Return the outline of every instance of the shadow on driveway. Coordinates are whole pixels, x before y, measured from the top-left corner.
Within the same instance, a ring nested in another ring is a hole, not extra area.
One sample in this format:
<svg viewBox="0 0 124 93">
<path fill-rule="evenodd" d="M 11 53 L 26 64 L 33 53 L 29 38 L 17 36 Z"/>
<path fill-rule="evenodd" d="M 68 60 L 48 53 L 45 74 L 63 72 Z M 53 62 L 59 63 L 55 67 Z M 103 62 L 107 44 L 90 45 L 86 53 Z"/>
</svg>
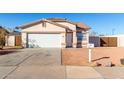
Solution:
<svg viewBox="0 0 124 93">
<path fill-rule="evenodd" d="M 12 53 L 18 52 L 20 51 L 14 50 L 0 50 L 0 55 L 4 55 Z"/>
</svg>

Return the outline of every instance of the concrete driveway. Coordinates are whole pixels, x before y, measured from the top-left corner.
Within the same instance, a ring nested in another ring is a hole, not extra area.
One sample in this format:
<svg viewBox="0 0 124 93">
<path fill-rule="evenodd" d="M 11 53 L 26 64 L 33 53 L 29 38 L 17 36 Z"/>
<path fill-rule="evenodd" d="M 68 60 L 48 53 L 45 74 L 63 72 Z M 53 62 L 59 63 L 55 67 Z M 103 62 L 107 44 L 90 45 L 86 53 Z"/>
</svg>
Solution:
<svg viewBox="0 0 124 93">
<path fill-rule="evenodd" d="M 12 53 L 5 55 L 0 56 L 0 78 L 62 78 L 64 77 L 58 74 L 60 73 L 64 73 L 64 68 L 62 71 L 61 69 L 65 67 L 63 66 L 61 66 L 61 49 L 52 49 L 54 48 L 49 49 L 43 48 L 45 49 L 38 48 L 40 49 L 24 49 L 18 50 Z M 46 72 L 46 74 L 49 73 L 53 73 L 49 75 L 44 75 Z"/>
<path fill-rule="evenodd" d="M 59 49 L 51 49 L 53 48 L 49 49 L 42 49 L 38 48 L 40 49 L 23 49 L 15 51 L 15 53 L 13 53 L 5 55 L 0 56 L 0 66 L 13 66 L 28 65 L 37 65 L 39 66 L 42 65 L 40 66 L 45 65 L 61 65 L 61 50 Z"/>
<path fill-rule="evenodd" d="M 94 79 L 111 78 L 124 78 L 124 67 L 94 67 L 76 66 L 62 66 L 61 63 L 61 49 L 23 49 L 19 50 L 16 50 L 18 51 L 9 54 L 0 56 L 0 78 L 3 79 Z"/>
</svg>

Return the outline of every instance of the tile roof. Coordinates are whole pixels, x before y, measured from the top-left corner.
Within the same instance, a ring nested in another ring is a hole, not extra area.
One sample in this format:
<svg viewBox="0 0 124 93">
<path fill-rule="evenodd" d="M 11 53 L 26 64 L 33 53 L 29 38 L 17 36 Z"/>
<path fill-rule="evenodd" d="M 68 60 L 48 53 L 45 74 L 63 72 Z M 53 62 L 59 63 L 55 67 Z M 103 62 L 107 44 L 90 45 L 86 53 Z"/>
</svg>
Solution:
<svg viewBox="0 0 124 93">
<path fill-rule="evenodd" d="M 44 21 L 40 20 L 42 19 L 32 22 L 19 26 L 16 27 L 18 30 L 19 28 L 24 29 L 30 27 L 34 25 L 36 25 Z"/>
<path fill-rule="evenodd" d="M 76 26 L 83 29 L 87 31 L 87 30 L 92 29 L 90 27 L 83 23 L 79 22 L 78 23 L 77 21 Z"/>
<path fill-rule="evenodd" d="M 62 18 L 48 18 L 46 19 L 54 22 L 68 22 L 75 25 L 80 28 L 86 30 L 92 29 L 90 27 L 83 23 L 79 22 L 72 22 L 66 19 Z"/>
<path fill-rule="evenodd" d="M 62 18 L 47 18 L 45 19 L 41 19 L 27 24 L 25 24 L 21 26 L 17 27 L 18 28 L 24 29 L 34 25 L 38 24 L 42 22 L 47 22 L 61 27 L 71 30 L 69 27 L 58 23 L 56 22 L 67 22 L 73 24 L 82 29 L 86 31 L 92 28 L 90 28 L 90 27 L 83 23 L 77 22 L 72 22 L 66 19 Z"/>
<path fill-rule="evenodd" d="M 61 24 L 59 24 L 50 20 L 44 19 L 36 21 L 26 24 L 25 24 L 21 26 L 15 27 L 18 28 L 24 29 L 29 27 L 43 22 L 47 22 L 61 27 L 71 30 L 69 27 Z"/>
</svg>

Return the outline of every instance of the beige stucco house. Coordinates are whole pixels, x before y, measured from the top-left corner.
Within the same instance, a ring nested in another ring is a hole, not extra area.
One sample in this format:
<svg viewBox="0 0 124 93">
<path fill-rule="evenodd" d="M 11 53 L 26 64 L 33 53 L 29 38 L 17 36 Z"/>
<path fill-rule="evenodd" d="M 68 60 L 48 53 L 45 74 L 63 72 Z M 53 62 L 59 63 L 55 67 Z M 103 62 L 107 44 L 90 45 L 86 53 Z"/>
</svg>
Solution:
<svg viewBox="0 0 124 93">
<path fill-rule="evenodd" d="M 75 48 L 80 47 L 87 47 L 89 42 L 89 34 L 88 30 L 91 28 L 83 23 L 72 22 L 66 19 L 60 18 L 46 18 L 48 19 L 43 19 L 20 26 L 19 27 L 22 31 L 22 45 L 23 47 L 27 47 L 32 48 L 41 47 L 46 48 L 44 47 L 57 48 L 62 48 L 71 47 Z"/>
</svg>

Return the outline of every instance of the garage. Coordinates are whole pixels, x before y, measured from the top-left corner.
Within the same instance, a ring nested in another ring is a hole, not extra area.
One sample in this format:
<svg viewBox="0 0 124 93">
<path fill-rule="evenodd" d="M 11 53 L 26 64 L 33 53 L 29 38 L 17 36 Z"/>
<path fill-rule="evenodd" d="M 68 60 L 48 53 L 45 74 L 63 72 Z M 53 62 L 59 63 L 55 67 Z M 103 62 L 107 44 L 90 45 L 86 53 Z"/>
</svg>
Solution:
<svg viewBox="0 0 124 93">
<path fill-rule="evenodd" d="M 31 48 L 61 48 L 61 34 L 28 34 L 28 47 Z"/>
</svg>

